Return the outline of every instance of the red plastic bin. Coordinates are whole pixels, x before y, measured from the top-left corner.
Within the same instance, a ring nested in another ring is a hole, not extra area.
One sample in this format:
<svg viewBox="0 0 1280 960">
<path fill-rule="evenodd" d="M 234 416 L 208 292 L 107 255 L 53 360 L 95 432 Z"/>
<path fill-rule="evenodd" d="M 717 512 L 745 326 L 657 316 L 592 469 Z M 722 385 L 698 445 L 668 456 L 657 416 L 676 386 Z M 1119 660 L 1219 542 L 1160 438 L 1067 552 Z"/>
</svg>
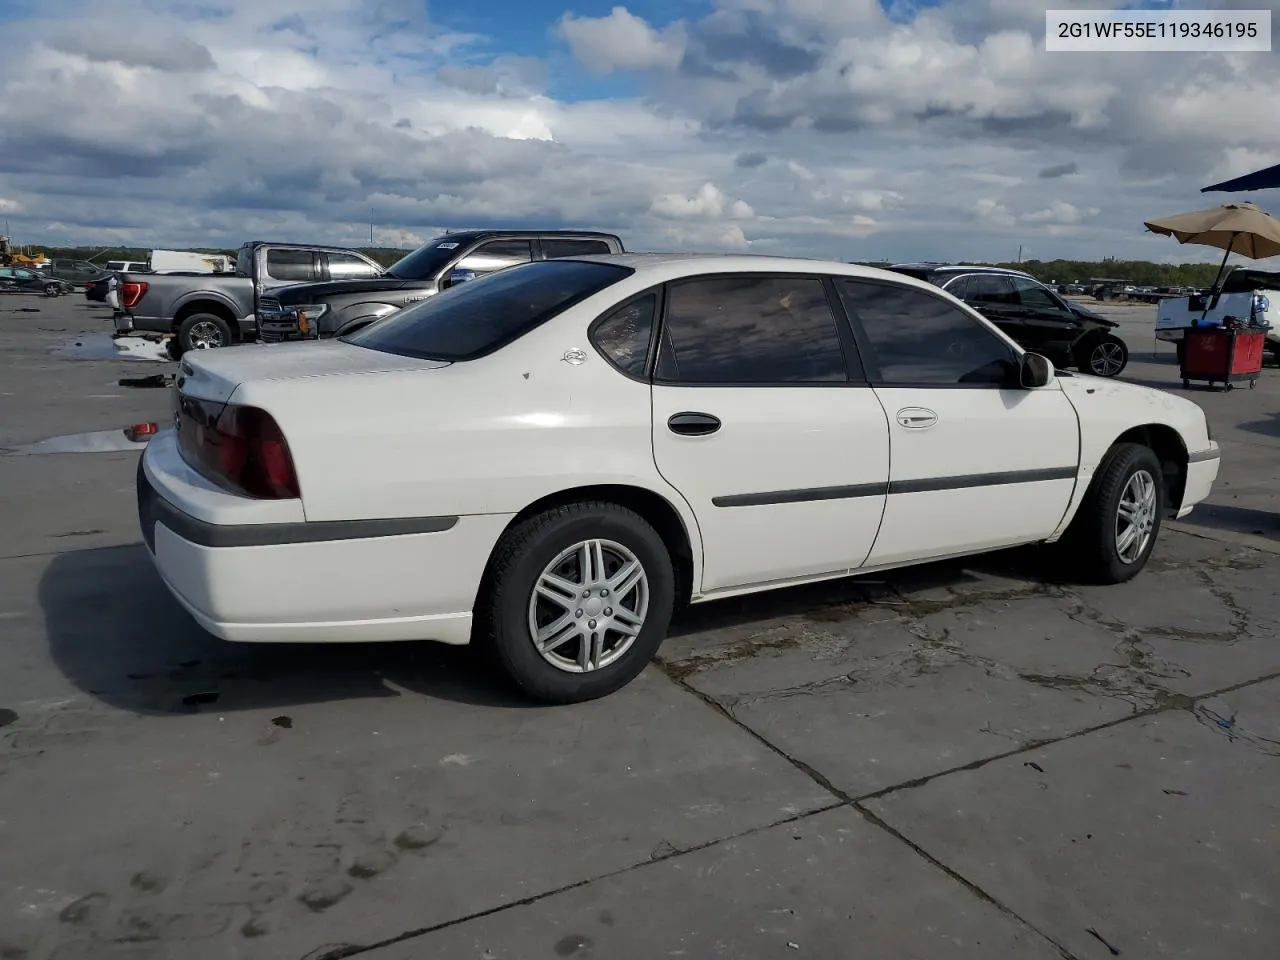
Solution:
<svg viewBox="0 0 1280 960">
<path fill-rule="evenodd" d="M 1209 386 L 1220 383 L 1229 391 L 1236 383 L 1248 380 L 1251 390 L 1261 372 L 1265 347 L 1265 333 L 1218 327 L 1196 327 L 1186 331 L 1180 369 L 1183 386 L 1187 388 L 1192 380 L 1207 381 Z"/>
</svg>

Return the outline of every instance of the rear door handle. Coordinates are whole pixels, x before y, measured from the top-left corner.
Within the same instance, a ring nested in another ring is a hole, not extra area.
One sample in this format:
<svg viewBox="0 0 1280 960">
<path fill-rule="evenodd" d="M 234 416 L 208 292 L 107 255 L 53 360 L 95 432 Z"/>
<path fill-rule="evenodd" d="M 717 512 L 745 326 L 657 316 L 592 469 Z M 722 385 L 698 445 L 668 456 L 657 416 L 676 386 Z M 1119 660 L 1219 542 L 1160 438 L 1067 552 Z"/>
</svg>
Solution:
<svg viewBox="0 0 1280 960">
<path fill-rule="evenodd" d="M 907 407 L 898 411 L 896 415 L 897 422 L 904 428 L 913 429 L 921 429 L 933 426 L 938 422 L 938 415 L 933 411 L 926 408 L 916 407 Z"/>
<path fill-rule="evenodd" d="M 667 420 L 668 428 L 674 433 L 685 436 L 704 436 L 712 434 L 719 430 L 722 422 L 712 414 L 698 412 L 686 411 L 674 414 Z"/>
</svg>

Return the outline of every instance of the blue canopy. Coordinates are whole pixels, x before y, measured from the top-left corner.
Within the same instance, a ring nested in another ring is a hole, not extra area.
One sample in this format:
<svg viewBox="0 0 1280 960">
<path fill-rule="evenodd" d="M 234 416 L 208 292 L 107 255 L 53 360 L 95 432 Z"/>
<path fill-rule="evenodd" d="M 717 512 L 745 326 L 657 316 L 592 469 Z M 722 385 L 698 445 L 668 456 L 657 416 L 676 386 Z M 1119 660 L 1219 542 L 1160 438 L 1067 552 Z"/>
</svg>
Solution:
<svg viewBox="0 0 1280 960">
<path fill-rule="evenodd" d="M 1275 165 L 1240 177 L 1203 188 L 1200 192 L 1241 192 L 1268 189 L 1280 189 L 1280 164 Z"/>
</svg>

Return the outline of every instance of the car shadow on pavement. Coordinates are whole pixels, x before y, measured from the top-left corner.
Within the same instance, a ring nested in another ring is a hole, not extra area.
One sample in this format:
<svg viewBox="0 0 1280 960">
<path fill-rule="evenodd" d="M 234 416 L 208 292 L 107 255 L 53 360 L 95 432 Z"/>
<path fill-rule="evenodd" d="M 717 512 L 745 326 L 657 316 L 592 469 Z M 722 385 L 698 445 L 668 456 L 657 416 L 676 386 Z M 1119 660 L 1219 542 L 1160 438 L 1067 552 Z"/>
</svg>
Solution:
<svg viewBox="0 0 1280 960">
<path fill-rule="evenodd" d="M 475 650 L 430 643 L 318 644 L 246 644 L 225 642 L 204 632 L 168 593 L 141 544 L 66 552 L 53 558 L 40 579 L 38 594 L 52 659 L 61 672 L 78 688 L 106 704 L 140 714 L 179 715 L 205 710 L 281 709 L 302 704 L 401 696 L 401 689 L 429 697 L 482 706 L 537 707 L 512 692 Z M 803 614 L 810 616 L 839 615 L 853 603 L 905 603 L 904 595 L 932 589 L 952 589 L 993 577 L 1025 583 L 1052 580 L 1052 572 L 1036 551 L 1024 549 L 773 591 L 687 607 L 677 613 L 669 635 L 679 636 Z"/>
<path fill-rule="evenodd" d="M 1195 526 L 1248 534 L 1276 539 L 1280 539 L 1280 512 L 1208 503 L 1201 503 L 1180 522 Z"/>
<path fill-rule="evenodd" d="M 37 588 L 52 658 L 62 673 L 80 689 L 113 706 L 143 714 L 181 714 L 204 710 L 232 711 L 354 699 L 400 696 L 399 688 L 430 697 L 485 706 L 532 706 L 509 691 L 473 650 L 430 643 L 318 644 L 246 644 L 225 642 L 206 633 L 168 593 L 141 544 L 67 552 L 52 558 Z"/>
<path fill-rule="evenodd" d="M 1247 432 L 1269 437 L 1280 437 L 1280 414 L 1268 414 L 1268 419 L 1244 422 L 1236 425 L 1237 429 Z"/>
<path fill-rule="evenodd" d="M 716 629 L 803 615 L 812 618 L 849 615 L 849 608 L 865 604 L 906 604 L 909 598 L 942 590 L 963 592 L 966 586 L 981 584 L 991 588 L 993 578 L 1018 584 L 1056 582 L 1059 578 L 1052 560 L 1042 551 L 1030 547 L 985 554 L 769 591 L 693 605 L 678 612 L 669 635 L 682 636 Z"/>
</svg>

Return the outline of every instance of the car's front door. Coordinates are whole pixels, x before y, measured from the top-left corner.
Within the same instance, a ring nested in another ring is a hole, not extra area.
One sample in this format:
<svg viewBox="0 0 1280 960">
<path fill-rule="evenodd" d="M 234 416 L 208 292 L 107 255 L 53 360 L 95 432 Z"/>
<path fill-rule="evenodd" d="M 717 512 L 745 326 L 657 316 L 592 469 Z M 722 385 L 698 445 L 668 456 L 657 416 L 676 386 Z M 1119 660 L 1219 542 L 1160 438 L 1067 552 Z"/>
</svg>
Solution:
<svg viewBox="0 0 1280 960">
<path fill-rule="evenodd" d="M 890 481 L 883 523 L 867 563 L 868 567 L 957 555 L 1043 539 L 1055 531 L 1067 508 L 1076 482 L 1079 460 L 1079 428 L 1075 411 L 1056 381 L 1038 390 L 1016 386 L 1018 353 L 971 314 L 930 291 L 882 281 L 843 279 L 836 284 L 860 341 L 868 374 L 888 416 L 891 439 Z"/>
<path fill-rule="evenodd" d="M 654 458 L 660 474 L 683 495 L 696 516 L 703 544 L 701 579 L 703 592 L 843 573 L 862 564 L 871 548 L 882 514 L 888 471 L 888 427 L 883 408 L 865 381 L 848 326 L 837 322 L 830 285 L 818 276 L 741 274 L 676 281 L 667 286 L 652 394 Z"/>
<path fill-rule="evenodd" d="M 1022 333 L 1017 339 L 1028 350 L 1041 353 L 1051 358 L 1055 363 L 1064 364 L 1071 359 L 1072 346 L 1083 332 L 1083 324 L 1061 300 L 1044 286 L 1031 279 L 1014 277 L 1011 282 L 1022 312 Z"/>
<path fill-rule="evenodd" d="M 508 267 L 530 262 L 533 258 L 532 240 L 523 238 L 489 240 L 479 245 L 464 255 L 443 278 L 444 287 L 469 279 L 473 279 L 493 273 Z"/>
</svg>

